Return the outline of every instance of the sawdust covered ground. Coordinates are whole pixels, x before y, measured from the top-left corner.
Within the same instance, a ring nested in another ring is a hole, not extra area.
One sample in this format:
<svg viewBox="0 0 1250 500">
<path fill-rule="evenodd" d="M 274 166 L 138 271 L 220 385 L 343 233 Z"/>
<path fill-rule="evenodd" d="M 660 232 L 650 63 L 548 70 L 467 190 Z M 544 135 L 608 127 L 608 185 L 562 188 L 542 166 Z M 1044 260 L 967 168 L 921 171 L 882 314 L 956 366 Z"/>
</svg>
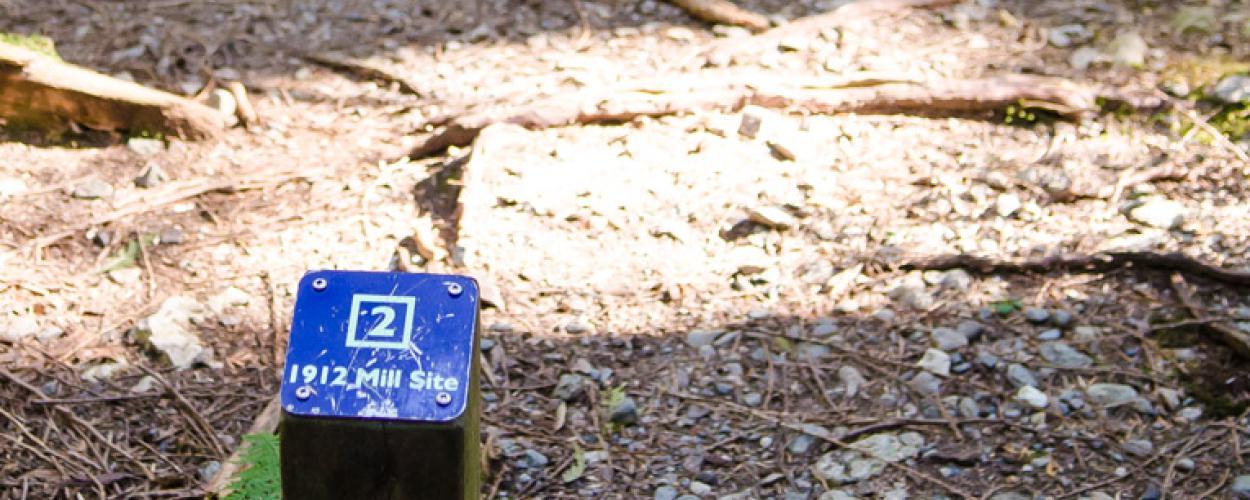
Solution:
<svg viewBox="0 0 1250 500">
<path fill-rule="evenodd" d="M 12 2 L 0 5 L 0 30 L 48 34 L 65 59 L 175 92 L 196 93 L 216 79 L 246 83 L 265 124 L 207 143 L 144 141 L 90 131 L 54 137 L 14 130 L 0 136 L 0 371 L 0 496 L 195 496 L 274 392 L 295 280 L 307 269 L 397 269 L 472 273 L 496 291 L 486 312 L 484 418 L 491 466 L 485 493 L 503 497 L 666 496 L 815 498 L 834 490 L 859 496 L 1142 495 L 1156 490 L 1180 497 L 1226 494 L 1245 467 L 1245 365 L 1200 322 L 1168 326 L 1194 317 L 1177 292 L 1194 292 L 1202 314 L 1236 327 L 1250 315 L 1245 290 L 1133 268 L 1099 275 L 971 275 L 959 272 L 904 273 L 895 267 L 906 256 L 966 253 L 1006 259 L 1113 250 L 1178 251 L 1233 270 L 1247 268 L 1246 167 L 1226 148 L 1169 127 L 1172 116 L 1101 115 L 1083 123 L 1008 120 L 1001 114 L 954 116 L 800 116 L 754 109 L 763 126 L 754 139 L 738 134 L 744 112 L 704 113 L 536 131 L 498 126 L 474 146 L 431 158 L 404 159 L 434 117 L 619 81 L 703 72 L 826 76 L 856 72 L 927 77 L 970 77 L 1015 72 L 1050 74 L 1130 90 L 1153 90 L 1173 62 L 1195 57 L 1245 57 L 1240 31 L 1173 33 L 1174 6 L 1147 11 L 1131 4 L 972 2 L 934 11 L 909 12 L 781 44 L 754 44 L 745 32 L 700 24 L 667 3 L 645 2 L 485 2 L 464 6 L 376 2 L 130 2 Z M 182 371 L 145 346 L 135 331 L 177 295 L 203 305 L 189 329 L 211 350 Z M 302 54 L 334 52 L 377 61 L 424 84 L 421 97 L 312 64 Z M 1140 70 L 1100 63 L 1079 71 L 1070 62 L 1077 47 L 1104 47 L 1130 27 L 1151 46 Z M 1155 228 L 1126 216 L 1130 203 L 1152 200 L 1182 206 L 1180 222 Z M 752 9 L 793 19 L 832 8 L 834 3 L 745 2 Z M 1052 28 L 1077 23 L 1098 35 L 1065 48 L 1047 41 Z M 1124 384 L 1137 395 L 1119 404 L 1098 404 L 1095 384 Z M 168 178 L 153 188 L 132 180 L 156 164 Z M 1033 385 L 1048 397 L 1040 408 L 1030 407 L 1017 385 Z M 1124 182 L 1164 167 L 1181 173 L 1145 182 Z M 412 245 L 413 236 L 439 247 L 429 261 Z M 702 48 L 737 41 L 729 59 Z M 967 340 L 953 346 L 948 328 Z"/>
</svg>

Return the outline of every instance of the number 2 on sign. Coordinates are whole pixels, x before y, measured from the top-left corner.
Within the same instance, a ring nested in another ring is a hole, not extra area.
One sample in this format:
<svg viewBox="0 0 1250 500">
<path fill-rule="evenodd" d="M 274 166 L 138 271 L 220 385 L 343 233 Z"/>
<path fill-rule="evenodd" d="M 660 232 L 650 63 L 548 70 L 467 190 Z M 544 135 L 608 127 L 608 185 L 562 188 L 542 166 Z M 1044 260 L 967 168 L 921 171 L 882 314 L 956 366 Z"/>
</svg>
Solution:
<svg viewBox="0 0 1250 500">
<path fill-rule="evenodd" d="M 370 314 L 383 317 L 374 327 L 365 334 L 366 337 L 382 337 L 389 338 L 394 337 L 396 331 L 392 324 L 396 316 L 394 308 L 387 306 L 375 306 L 370 310 Z"/>
<path fill-rule="evenodd" d="M 339 386 L 343 386 L 347 385 L 348 368 L 341 366 L 325 366 L 305 365 L 301 367 L 297 364 L 292 364 L 289 371 L 288 383 L 292 384 L 299 383 L 310 384 L 316 381 L 321 385 Z"/>
</svg>

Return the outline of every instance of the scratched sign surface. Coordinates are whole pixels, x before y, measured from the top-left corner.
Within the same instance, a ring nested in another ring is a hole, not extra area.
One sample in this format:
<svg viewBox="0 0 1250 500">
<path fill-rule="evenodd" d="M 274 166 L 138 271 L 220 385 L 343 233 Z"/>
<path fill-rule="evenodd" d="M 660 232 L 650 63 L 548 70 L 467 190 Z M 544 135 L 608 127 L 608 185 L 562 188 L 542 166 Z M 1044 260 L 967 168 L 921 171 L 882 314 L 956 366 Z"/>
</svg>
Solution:
<svg viewBox="0 0 1250 500">
<path fill-rule="evenodd" d="M 466 407 L 479 297 L 476 282 L 465 276 L 347 271 L 317 271 L 306 274 L 299 284 L 281 390 L 281 403 L 286 412 L 297 415 L 444 422 L 458 418 Z"/>
</svg>

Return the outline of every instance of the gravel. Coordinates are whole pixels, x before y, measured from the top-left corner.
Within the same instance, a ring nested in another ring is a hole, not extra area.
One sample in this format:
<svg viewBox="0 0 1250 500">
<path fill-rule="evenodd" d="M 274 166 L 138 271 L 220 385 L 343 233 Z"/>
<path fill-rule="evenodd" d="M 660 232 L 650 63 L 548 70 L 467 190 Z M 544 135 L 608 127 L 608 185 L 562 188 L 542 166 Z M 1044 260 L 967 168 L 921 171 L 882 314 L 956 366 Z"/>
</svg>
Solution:
<svg viewBox="0 0 1250 500">
<path fill-rule="evenodd" d="M 1013 364 L 1008 365 L 1006 373 L 1008 381 L 1016 388 L 1027 386 L 1033 386 L 1035 387 L 1039 385 L 1038 381 L 1031 371 L 1019 364 Z"/>
<path fill-rule="evenodd" d="M 1138 399 L 1138 393 L 1136 389 L 1127 385 L 1111 383 L 1095 383 L 1086 388 L 1086 395 L 1088 400 L 1093 403 L 1106 408 L 1115 407 L 1131 403 Z"/>
<path fill-rule="evenodd" d="M 934 329 L 931 333 L 931 338 L 936 346 L 943 351 L 953 351 L 968 345 L 968 337 L 953 329 L 940 327 Z"/>
<path fill-rule="evenodd" d="M 951 361 L 951 357 L 946 353 L 937 349 L 928 349 L 922 358 L 918 363 L 917 366 L 930 373 L 944 377 L 950 375 Z"/>
<path fill-rule="evenodd" d="M 1029 406 L 1035 409 L 1044 409 L 1048 405 L 1049 399 L 1047 395 L 1039 390 L 1032 386 L 1024 386 L 1019 388 L 1015 396 L 1016 400 Z"/>
</svg>

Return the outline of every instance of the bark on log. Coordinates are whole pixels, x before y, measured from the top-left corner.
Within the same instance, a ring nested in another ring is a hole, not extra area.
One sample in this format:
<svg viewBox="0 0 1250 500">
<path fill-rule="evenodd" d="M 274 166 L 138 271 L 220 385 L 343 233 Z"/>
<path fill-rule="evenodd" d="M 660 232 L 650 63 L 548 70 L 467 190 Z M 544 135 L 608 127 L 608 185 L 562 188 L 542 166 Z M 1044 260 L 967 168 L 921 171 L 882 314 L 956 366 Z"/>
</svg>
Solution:
<svg viewBox="0 0 1250 500">
<path fill-rule="evenodd" d="M 123 130 L 149 132 L 190 139 L 202 139 L 214 137 L 226 128 L 226 118 L 213 109 L 182 97 L 111 77 L 18 47 L 0 43 L 0 117 L 10 123 L 44 126 L 71 121 L 93 129 L 113 131 Z"/>
<path fill-rule="evenodd" d="M 712 23 L 742 26 L 752 31 L 759 32 L 770 28 L 770 22 L 766 17 L 758 13 L 747 10 L 725 0 L 670 0 L 671 3 L 698 18 Z"/>
<path fill-rule="evenodd" d="M 591 89 L 572 94 L 538 98 L 518 108 L 502 110 L 493 106 L 484 111 L 470 112 L 447 122 L 444 128 L 430 136 L 410 154 L 418 159 L 451 147 L 469 145 L 485 126 L 495 123 L 509 123 L 533 129 L 603 122 L 621 122 L 644 116 L 657 116 L 711 110 L 737 110 L 747 103 L 777 109 L 789 109 L 811 114 L 874 113 L 954 114 L 998 110 L 1010 105 L 1023 103 L 1047 108 L 1074 120 L 1096 108 L 1096 96 L 1093 91 L 1068 80 L 1033 75 L 1009 75 L 982 79 L 918 81 L 896 80 L 879 78 L 830 80 L 786 83 L 775 78 L 696 78 L 663 85 L 641 83 L 605 89 Z"/>
</svg>

